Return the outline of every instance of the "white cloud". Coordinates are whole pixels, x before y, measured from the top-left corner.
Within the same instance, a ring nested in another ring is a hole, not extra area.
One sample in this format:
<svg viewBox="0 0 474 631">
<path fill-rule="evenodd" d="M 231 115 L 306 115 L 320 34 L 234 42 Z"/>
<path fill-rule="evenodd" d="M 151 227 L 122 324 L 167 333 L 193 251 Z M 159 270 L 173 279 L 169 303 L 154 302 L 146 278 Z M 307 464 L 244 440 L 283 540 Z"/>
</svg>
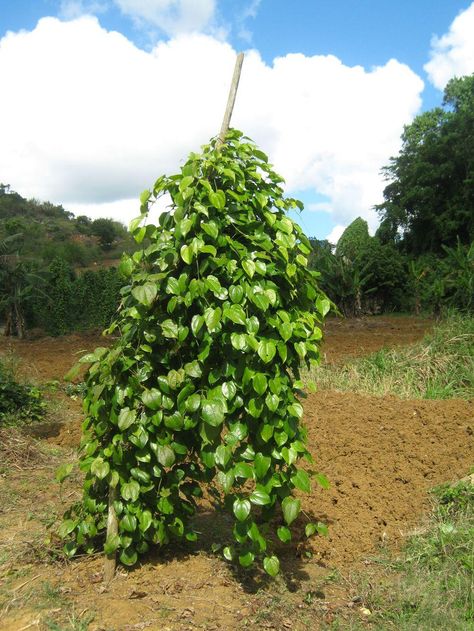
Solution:
<svg viewBox="0 0 474 631">
<path fill-rule="evenodd" d="M 169 35 L 173 36 L 184 33 L 204 31 L 212 22 L 216 8 L 216 0 L 114 0 L 115 4 L 120 8 L 123 13 L 137 20 L 157 27 Z"/>
<path fill-rule="evenodd" d="M 105 31 L 92 16 L 66 22 L 44 17 L 32 32 L 8 33 L 0 42 L 0 77 L 6 89 L 0 103 L 0 180 L 11 184 L 21 194 L 64 204 L 67 209 L 86 214 L 104 203 L 116 203 L 106 209 L 120 220 L 129 219 L 129 202 L 163 173 L 175 172 L 186 156 L 219 131 L 236 54 L 230 45 L 207 35 L 187 34 L 159 43 L 150 53 L 139 49 L 119 33 Z M 289 190 L 312 189 L 328 197 L 325 207 L 337 224 L 347 224 L 359 215 L 366 218 L 373 229 L 377 220 L 370 206 L 381 201 L 383 183 L 378 171 L 398 149 L 400 132 L 418 111 L 423 83 L 408 67 L 394 60 L 369 72 L 360 67 L 349 68 L 333 56 L 289 55 L 276 59 L 272 67 L 264 63 L 256 50 L 246 56 L 232 124 L 251 136 L 269 154 L 278 171 L 286 178 Z"/>
<path fill-rule="evenodd" d="M 434 37 L 431 44 L 432 48 L 430 55 L 431 59 L 424 67 L 431 81 L 438 89 L 443 90 L 448 81 L 455 76 L 463 76 L 474 72 L 474 1 L 468 8 L 457 16 L 452 23 L 448 32 L 441 37 Z"/>
<path fill-rule="evenodd" d="M 347 226 L 341 225 L 336 225 L 328 235 L 327 234 L 326 240 L 330 243 L 334 245 L 336 245 L 338 241 L 342 235 L 346 227 Z"/>
<path fill-rule="evenodd" d="M 60 4 L 59 15 L 62 19 L 69 20 L 75 19 L 87 14 L 93 15 L 107 11 L 107 6 L 104 2 L 77 0 L 61 0 Z"/>
</svg>

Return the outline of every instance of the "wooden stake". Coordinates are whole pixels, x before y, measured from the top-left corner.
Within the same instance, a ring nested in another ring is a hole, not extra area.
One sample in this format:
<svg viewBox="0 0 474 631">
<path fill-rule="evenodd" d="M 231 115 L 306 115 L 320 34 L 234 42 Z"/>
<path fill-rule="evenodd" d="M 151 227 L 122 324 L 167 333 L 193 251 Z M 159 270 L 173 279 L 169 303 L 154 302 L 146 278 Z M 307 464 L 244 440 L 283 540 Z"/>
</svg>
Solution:
<svg viewBox="0 0 474 631">
<path fill-rule="evenodd" d="M 241 52 L 237 56 L 233 75 L 226 108 L 218 140 L 216 146 L 218 147 L 222 145 L 230 125 L 230 122 L 234 106 L 243 62 L 245 53 Z"/>
<path fill-rule="evenodd" d="M 115 535 L 118 535 L 118 520 L 114 505 L 117 498 L 117 487 L 109 486 L 108 510 L 107 527 L 107 532 L 106 539 L 108 540 Z M 104 583 L 109 584 L 114 577 L 116 566 L 116 553 L 114 552 L 109 555 L 107 555 L 104 564 Z"/>
</svg>

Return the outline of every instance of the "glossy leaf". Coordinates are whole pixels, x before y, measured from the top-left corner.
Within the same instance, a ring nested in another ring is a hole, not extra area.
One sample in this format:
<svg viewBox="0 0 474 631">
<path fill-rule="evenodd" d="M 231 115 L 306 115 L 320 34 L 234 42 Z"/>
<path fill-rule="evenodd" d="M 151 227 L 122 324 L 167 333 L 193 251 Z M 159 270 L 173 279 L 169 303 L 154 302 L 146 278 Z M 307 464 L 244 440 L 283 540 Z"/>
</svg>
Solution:
<svg viewBox="0 0 474 631">
<path fill-rule="evenodd" d="M 299 499 L 290 497 L 286 497 L 282 502 L 282 509 L 285 522 L 289 525 L 298 517 L 301 507 L 301 503 Z"/>
</svg>

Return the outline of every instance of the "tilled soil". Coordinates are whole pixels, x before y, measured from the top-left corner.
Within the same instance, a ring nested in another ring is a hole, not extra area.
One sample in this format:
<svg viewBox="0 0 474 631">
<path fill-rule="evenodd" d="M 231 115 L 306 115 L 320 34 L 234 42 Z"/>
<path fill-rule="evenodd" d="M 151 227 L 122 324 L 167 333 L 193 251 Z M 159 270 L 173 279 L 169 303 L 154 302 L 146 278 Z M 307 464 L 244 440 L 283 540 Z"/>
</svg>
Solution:
<svg viewBox="0 0 474 631">
<path fill-rule="evenodd" d="M 210 542 L 227 540 L 230 521 L 204 504 L 195 524 L 203 533 L 202 542 L 194 548 L 169 550 L 163 555 L 154 554 L 132 571 L 121 570 L 106 591 L 101 582 L 102 558 L 90 558 L 63 564 L 47 565 L 38 559 L 41 541 L 45 534 L 46 515 L 60 512 L 77 496 L 78 480 L 65 485 L 65 504 L 59 503 L 57 488 L 51 481 L 56 464 L 27 472 L 13 469 L 0 476 L 0 575 L 0 590 L 8 593 L 0 628 L 5 631 L 45 627 L 47 619 L 60 619 L 65 629 L 73 628 L 71 615 L 84 622 L 91 615 L 90 630 L 169 629 L 318 629 L 321 621 L 331 622 L 332 611 L 343 606 L 329 590 L 314 599 L 329 571 L 349 572 L 379 554 L 382 546 L 397 547 L 423 519 L 429 508 L 428 490 L 437 484 L 465 476 L 474 461 L 474 407 L 471 401 L 404 401 L 391 397 L 378 398 L 347 393 L 319 392 L 304 400 L 305 420 L 316 468 L 326 474 L 332 484 L 329 490 L 315 488 L 303 501 L 305 515 L 328 524 L 330 536 L 295 543 L 281 551 L 283 577 L 270 584 L 259 575 L 237 574 L 220 558 L 210 554 Z M 326 360 L 337 362 L 387 346 L 414 342 L 431 324 L 420 319 L 382 317 L 353 322 L 330 321 L 325 346 Z M 61 378 L 75 360 L 74 353 L 104 344 L 100 337 L 74 336 L 1 344 L 13 347 L 40 382 Z M 49 442 L 63 447 L 78 445 L 81 404 L 64 396 L 57 399 L 57 417 L 64 421 L 52 430 L 44 429 Z M 48 582 L 58 591 L 60 604 L 39 607 L 33 594 Z M 302 532 L 306 517 L 302 516 L 298 525 Z M 29 600 L 23 597 L 30 588 L 33 595 Z M 355 596 L 348 592 L 342 600 Z"/>
</svg>

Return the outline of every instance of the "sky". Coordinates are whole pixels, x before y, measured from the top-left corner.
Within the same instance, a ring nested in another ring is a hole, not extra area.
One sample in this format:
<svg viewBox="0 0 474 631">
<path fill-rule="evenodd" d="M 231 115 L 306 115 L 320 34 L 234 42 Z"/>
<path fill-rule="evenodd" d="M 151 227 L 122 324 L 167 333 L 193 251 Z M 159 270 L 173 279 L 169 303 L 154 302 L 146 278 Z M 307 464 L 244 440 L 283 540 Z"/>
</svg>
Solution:
<svg viewBox="0 0 474 631">
<path fill-rule="evenodd" d="M 285 178 L 287 193 L 304 201 L 305 211 L 295 217 L 307 235 L 336 242 L 345 227 L 358 216 L 366 219 L 373 234 L 380 220 L 373 206 L 383 201 L 384 181 L 380 171 L 400 149 L 400 134 L 417 114 L 442 104 L 443 89 L 451 77 L 474 73 L 474 2 L 468 0 L 189 0 L 0 0 L 0 180 L 25 197 L 58 203 L 78 215 L 111 217 L 126 223 L 138 214 L 140 192 L 151 186 L 159 175 L 176 173 L 188 155 L 219 132 L 237 51 L 246 52 L 232 123 L 252 138 L 269 156 L 277 171 Z"/>
</svg>

